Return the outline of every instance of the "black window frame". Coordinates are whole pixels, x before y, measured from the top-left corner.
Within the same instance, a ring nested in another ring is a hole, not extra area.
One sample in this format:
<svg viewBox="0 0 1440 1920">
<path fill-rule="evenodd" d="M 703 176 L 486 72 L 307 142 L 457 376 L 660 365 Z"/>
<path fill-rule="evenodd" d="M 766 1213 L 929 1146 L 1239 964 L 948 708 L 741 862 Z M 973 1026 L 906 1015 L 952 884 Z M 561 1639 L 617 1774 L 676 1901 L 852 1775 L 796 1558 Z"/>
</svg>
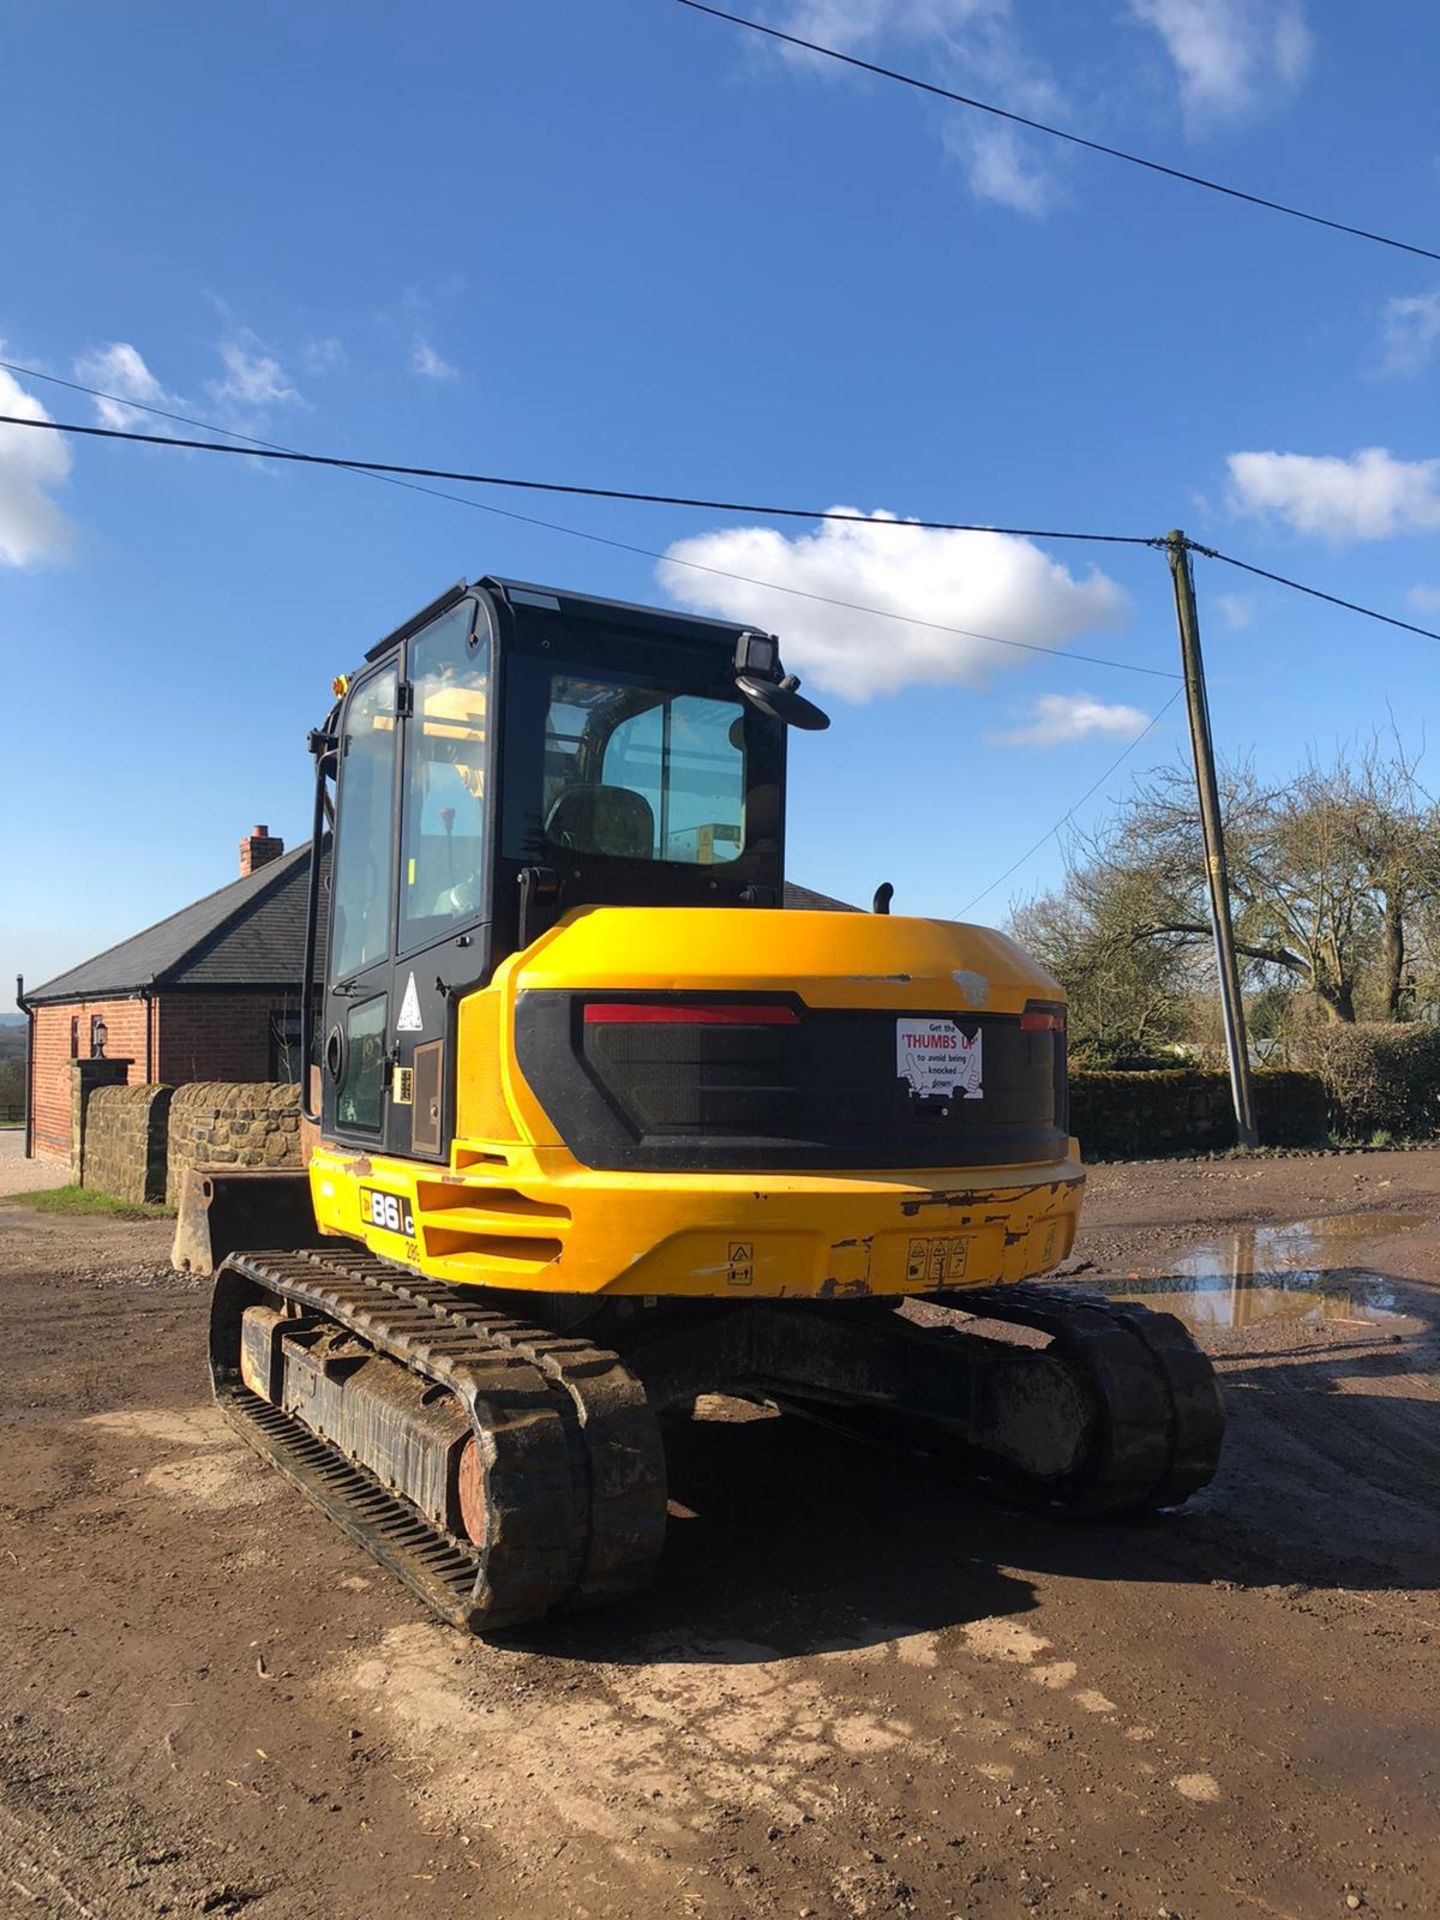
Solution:
<svg viewBox="0 0 1440 1920">
<path fill-rule="evenodd" d="M 375 968 L 394 964 L 398 905 L 399 796 L 403 753 L 402 713 L 403 661 L 398 652 L 377 662 L 371 670 L 354 680 L 347 690 L 338 725 L 340 748 L 337 759 L 335 790 L 335 818 L 332 839 L 326 949 L 327 991 L 332 991 L 345 982 L 357 981 Z M 391 768 L 390 843 L 388 854 L 389 889 L 386 951 L 345 972 L 339 970 L 335 920 L 339 901 L 346 819 L 346 754 L 344 749 L 355 704 L 375 683 L 392 673 L 396 682 L 394 749 Z"/>
<path fill-rule="evenodd" d="M 533 634 L 518 631 L 510 647 L 501 738 L 503 763 L 499 813 L 499 849 L 502 859 L 514 863 L 555 862 L 558 851 L 534 827 L 544 788 L 544 728 L 552 681 L 560 676 L 603 681 L 675 697 L 683 694 L 733 705 L 745 728 L 744 841 L 735 859 L 710 866 L 657 858 L 637 863 L 606 854 L 585 855 L 586 860 L 626 867 L 643 865 L 667 876 L 673 885 L 679 876 L 728 872 L 741 881 L 779 885 L 783 864 L 782 806 L 768 803 L 767 790 L 784 789 L 784 728 L 737 693 L 731 659 L 711 643 L 694 643 L 636 632 L 551 616 L 557 627 L 552 637 L 541 629 L 541 617 L 526 609 Z"/>
<path fill-rule="evenodd" d="M 482 870 L 479 907 L 472 916 L 457 916 L 444 930 L 432 931 L 407 945 L 403 944 L 405 919 L 402 868 L 405 858 L 405 812 L 410 764 L 411 723 L 423 717 L 413 711 L 413 696 L 405 696 L 398 755 L 395 827 L 392 957 L 396 965 L 429 947 L 490 919 L 499 797 L 496 776 L 496 738 L 499 721 L 496 691 L 499 653 L 493 616 L 479 594 L 461 595 L 408 635 L 397 649 L 401 687 L 412 689 L 411 648 L 469 600 L 471 604 L 468 648 L 477 654 L 483 646 L 487 663 L 487 715 L 484 754 L 486 797 L 482 837 Z"/>
</svg>

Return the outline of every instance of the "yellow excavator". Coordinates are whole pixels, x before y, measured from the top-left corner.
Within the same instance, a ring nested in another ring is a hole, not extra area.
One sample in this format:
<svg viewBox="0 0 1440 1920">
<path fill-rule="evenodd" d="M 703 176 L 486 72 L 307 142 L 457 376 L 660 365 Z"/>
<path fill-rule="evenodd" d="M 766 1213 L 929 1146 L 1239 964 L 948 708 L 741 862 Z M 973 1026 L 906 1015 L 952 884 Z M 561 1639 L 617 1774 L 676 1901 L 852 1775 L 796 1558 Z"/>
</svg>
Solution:
<svg viewBox="0 0 1440 1920">
<path fill-rule="evenodd" d="M 663 1418 L 710 1392 L 743 1397 L 882 1437 L 902 1462 L 929 1456 L 1008 1500 L 1056 1517 L 1108 1516 L 1175 1506 L 1214 1474 L 1224 1425 L 1211 1366 L 1174 1318 L 1033 1280 L 1065 1259 L 1074 1238 L 1084 1175 L 1068 1131 L 1064 992 L 1004 935 L 973 926 L 891 914 L 885 886 L 869 912 L 793 905 L 783 877 L 788 730 L 829 724 L 784 669 L 772 634 L 489 576 L 450 590 L 370 650 L 311 739 L 316 781 L 303 1004 L 309 1163 L 304 1176 L 207 1173 L 186 1190 L 177 1244 L 216 1271 L 209 1352 L 217 1401 L 253 1445 L 447 1620 L 478 1633 L 633 1594 L 652 1577 L 666 1530 Z"/>
</svg>

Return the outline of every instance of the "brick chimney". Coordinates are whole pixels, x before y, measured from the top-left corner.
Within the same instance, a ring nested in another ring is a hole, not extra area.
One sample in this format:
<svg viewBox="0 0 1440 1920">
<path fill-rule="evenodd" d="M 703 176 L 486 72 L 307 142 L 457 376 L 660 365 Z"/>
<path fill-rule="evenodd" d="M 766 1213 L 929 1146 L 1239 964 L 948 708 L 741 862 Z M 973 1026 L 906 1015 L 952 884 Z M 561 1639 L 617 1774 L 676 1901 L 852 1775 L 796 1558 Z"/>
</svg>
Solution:
<svg viewBox="0 0 1440 1920">
<path fill-rule="evenodd" d="M 268 826 L 261 824 L 253 827 L 249 835 L 239 843 L 241 877 L 247 876 L 284 854 L 284 841 L 270 835 Z"/>
</svg>

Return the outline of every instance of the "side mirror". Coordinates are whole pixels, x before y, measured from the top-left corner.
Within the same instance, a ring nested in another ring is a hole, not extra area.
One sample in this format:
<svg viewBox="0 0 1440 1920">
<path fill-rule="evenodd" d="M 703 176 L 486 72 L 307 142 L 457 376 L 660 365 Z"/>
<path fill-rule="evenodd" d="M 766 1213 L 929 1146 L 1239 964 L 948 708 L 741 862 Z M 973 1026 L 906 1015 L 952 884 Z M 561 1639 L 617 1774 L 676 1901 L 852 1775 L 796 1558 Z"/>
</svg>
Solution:
<svg viewBox="0 0 1440 1920">
<path fill-rule="evenodd" d="M 762 681 L 747 675 L 739 675 L 736 682 L 748 699 L 763 712 L 787 725 L 810 731 L 826 730 L 830 725 L 830 718 L 825 712 L 798 692 L 799 682 L 796 676 L 791 675 L 778 682 Z"/>
<path fill-rule="evenodd" d="M 737 640 L 734 664 L 737 684 L 747 699 L 770 717 L 802 730 L 817 731 L 827 729 L 830 724 L 829 715 L 799 693 L 800 680 L 796 675 L 784 675 L 779 656 L 779 642 L 772 636 L 746 631 Z"/>
</svg>

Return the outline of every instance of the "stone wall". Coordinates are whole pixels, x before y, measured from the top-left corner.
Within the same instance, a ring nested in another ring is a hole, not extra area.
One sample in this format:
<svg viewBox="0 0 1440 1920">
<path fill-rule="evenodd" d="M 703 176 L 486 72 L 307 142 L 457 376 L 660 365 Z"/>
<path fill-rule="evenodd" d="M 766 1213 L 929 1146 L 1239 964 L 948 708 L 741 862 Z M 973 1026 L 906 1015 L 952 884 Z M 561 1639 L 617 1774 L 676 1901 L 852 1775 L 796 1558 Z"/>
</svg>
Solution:
<svg viewBox="0 0 1440 1920">
<path fill-rule="evenodd" d="M 69 1162 L 71 1184 L 85 1185 L 85 1142 L 89 1104 L 99 1089 L 126 1084 L 132 1062 L 126 1059 L 88 1058 L 71 1061 L 68 1072 L 69 1090 Z"/>
<path fill-rule="evenodd" d="M 177 1205 L 184 1169 L 194 1166 L 283 1168 L 301 1166 L 299 1088 L 296 1084 L 200 1082 L 182 1086 L 174 1093 L 169 1118 L 167 1201 Z"/>
<path fill-rule="evenodd" d="M 84 1117 L 81 1177 L 84 1185 L 129 1203 L 160 1202 L 166 1197 L 168 1125 L 173 1090 L 161 1085 L 99 1085 L 90 1093 Z"/>
<path fill-rule="evenodd" d="M 1071 1132 L 1077 1136 L 1085 1159 L 1145 1159 L 1160 1155 L 1224 1150 L 1235 1146 L 1236 1134 L 1229 1077 L 1224 1070 L 1098 1071 L 1075 1069 L 1070 1073 Z M 1325 1089 L 1317 1074 L 1285 1069 L 1260 1069 L 1253 1076 L 1258 1133 L 1262 1146 L 1300 1147 L 1323 1144 L 1328 1137 Z"/>
</svg>

